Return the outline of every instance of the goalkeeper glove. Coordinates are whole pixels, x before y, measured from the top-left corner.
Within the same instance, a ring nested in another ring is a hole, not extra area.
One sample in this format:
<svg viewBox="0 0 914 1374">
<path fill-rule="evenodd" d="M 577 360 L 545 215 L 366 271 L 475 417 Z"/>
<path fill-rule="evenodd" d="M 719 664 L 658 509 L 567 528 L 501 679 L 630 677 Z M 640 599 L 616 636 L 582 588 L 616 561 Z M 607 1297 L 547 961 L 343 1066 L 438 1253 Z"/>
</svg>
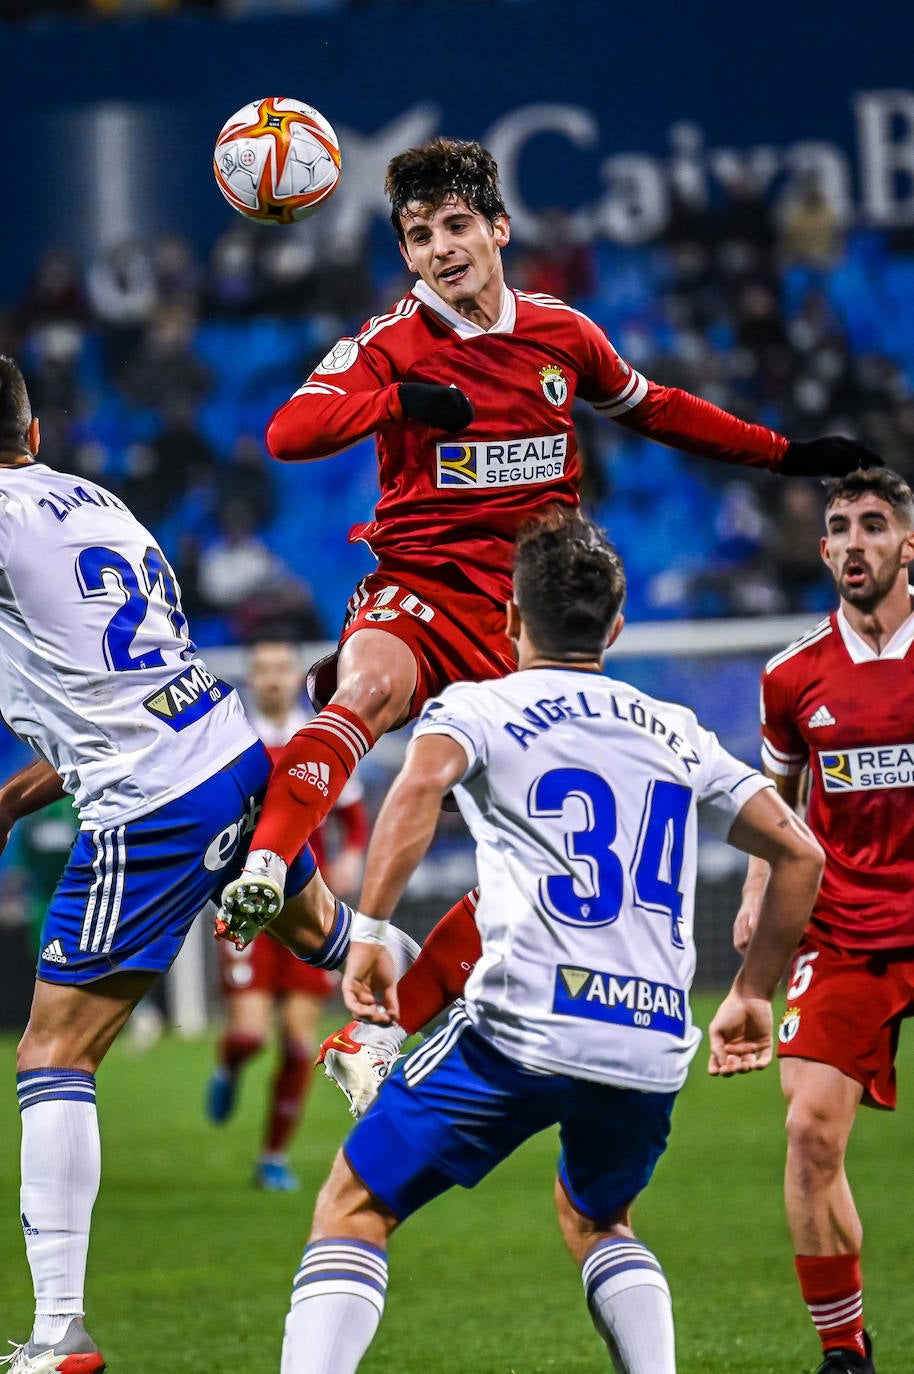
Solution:
<svg viewBox="0 0 914 1374">
<path fill-rule="evenodd" d="M 870 448 L 856 441 L 839 436 L 827 436 L 815 440 L 790 442 L 778 471 L 785 476 L 805 476 L 812 477 L 843 476 L 858 469 L 884 466 L 884 460 Z"/>
<path fill-rule="evenodd" d="M 422 383 L 401 383 L 398 390 L 400 406 L 404 417 L 420 421 L 430 426 L 454 433 L 467 428 L 474 418 L 474 409 L 468 397 L 456 387 Z"/>
</svg>

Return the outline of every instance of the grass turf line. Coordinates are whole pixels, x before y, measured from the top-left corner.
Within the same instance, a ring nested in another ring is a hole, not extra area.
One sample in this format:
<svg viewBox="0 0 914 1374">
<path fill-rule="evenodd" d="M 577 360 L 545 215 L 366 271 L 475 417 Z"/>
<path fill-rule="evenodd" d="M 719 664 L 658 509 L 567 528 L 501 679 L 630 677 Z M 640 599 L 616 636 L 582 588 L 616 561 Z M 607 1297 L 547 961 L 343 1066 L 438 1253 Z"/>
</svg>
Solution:
<svg viewBox="0 0 914 1374">
<path fill-rule="evenodd" d="M 88 1325 L 106 1353 L 112 1374 L 190 1374 L 204 1367 L 212 1374 L 276 1374 L 290 1283 L 305 1241 L 313 1199 L 349 1123 L 343 1097 L 319 1076 L 291 1158 L 303 1184 L 299 1194 L 262 1194 L 251 1187 L 251 1169 L 264 1111 L 269 1054 L 252 1064 L 244 1080 L 238 1112 L 224 1127 L 212 1127 L 202 1116 L 203 1089 L 212 1064 L 212 1044 L 168 1038 L 142 1057 L 117 1044 L 98 1076 L 104 1170 L 89 1258 Z M 784 1118 L 775 1070 L 725 1082 L 707 1079 L 703 1045 L 676 1108 L 671 1144 L 634 1216 L 640 1235 L 662 1258 L 674 1296 L 680 1374 L 801 1374 L 817 1365 L 817 1344 L 796 1287 L 781 1199 Z M 530 1142 L 472 1194 L 458 1188 L 411 1220 L 391 1244 L 391 1284 L 384 1323 L 361 1369 L 365 1374 L 605 1374 L 609 1361 L 589 1322 L 577 1273 L 563 1251 L 551 1208 L 556 1142 L 550 1132 Z M 898 1056 L 902 1104 L 897 1114 L 862 1111 L 850 1148 L 850 1174 L 865 1227 L 866 1321 L 876 1337 L 879 1374 L 909 1374 L 914 1325 L 909 1296 L 911 1249 L 906 1217 L 914 1184 L 910 1155 L 914 1040 L 909 1033 Z M 0 1117 L 0 1269 L 3 1276 L 3 1339 L 23 1340 L 31 1322 L 31 1292 L 18 1223 L 18 1124 L 13 1095 L 14 1037 L 0 1039 L 8 1106 Z M 696 997 L 696 1020 L 706 1026 L 717 1000 Z"/>
</svg>

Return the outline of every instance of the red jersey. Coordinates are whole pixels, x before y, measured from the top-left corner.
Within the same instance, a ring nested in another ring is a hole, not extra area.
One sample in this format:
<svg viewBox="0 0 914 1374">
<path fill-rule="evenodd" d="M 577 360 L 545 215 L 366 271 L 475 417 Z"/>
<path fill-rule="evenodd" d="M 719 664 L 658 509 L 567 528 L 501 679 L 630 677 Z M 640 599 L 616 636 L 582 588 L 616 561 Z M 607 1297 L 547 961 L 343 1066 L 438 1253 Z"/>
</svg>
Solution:
<svg viewBox="0 0 914 1374">
<path fill-rule="evenodd" d="M 570 409 L 577 398 L 644 435 L 698 454 L 777 469 L 788 441 L 764 427 L 750 425 L 683 391 L 656 386 L 627 365 L 595 322 L 553 297 L 505 290 L 500 318 L 488 331 L 463 318 L 421 281 L 389 313 L 372 318 L 355 337 L 339 341 L 295 395 L 273 415 L 266 433 L 267 448 L 276 459 L 310 460 L 334 453 L 376 432 L 380 495 L 373 522 L 352 527 L 350 541 L 365 540 L 392 578 L 412 572 L 446 585 L 470 586 L 502 604 L 510 595 L 514 537 L 523 522 L 553 503 L 576 504 L 581 473 Z M 456 386 L 469 397 L 476 415 L 470 426 L 456 437 L 402 416 L 397 389 L 404 381 Z"/>
<path fill-rule="evenodd" d="M 914 945 L 914 614 L 904 623 L 879 655 L 854 631 L 840 609 L 768 663 L 762 677 L 762 760 L 770 772 L 781 775 L 798 774 L 808 765 L 811 782 L 807 821 L 826 852 L 826 866 L 811 924 L 831 943 L 860 951 Z"/>
</svg>

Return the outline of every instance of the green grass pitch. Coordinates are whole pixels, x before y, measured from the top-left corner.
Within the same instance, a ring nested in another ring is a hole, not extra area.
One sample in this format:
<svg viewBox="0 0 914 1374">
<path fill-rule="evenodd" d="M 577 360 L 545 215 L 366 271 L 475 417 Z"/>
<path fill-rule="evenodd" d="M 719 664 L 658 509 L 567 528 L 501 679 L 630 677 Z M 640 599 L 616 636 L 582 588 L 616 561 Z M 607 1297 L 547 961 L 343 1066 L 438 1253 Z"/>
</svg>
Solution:
<svg viewBox="0 0 914 1374">
<path fill-rule="evenodd" d="M 264 1104 L 268 1059 L 249 1068 L 236 1118 L 220 1129 L 204 1122 L 201 1105 L 212 1045 L 169 1037 L 143 1056 L 117 1044 L 98 1077 L 104 1182 L 95 1212 L 88 1281 L 89 1326 L 107 1355 L 111 1374 L 276 1374 L 289 1287 L 307 1232 L 313 1198 L 349 1121 L 341 1095 L 319 1077 L 292 1158 L 304 1182 L 298 1195 L 263 1195 L 250 1186 L 250 1169 Z M 800 1374 L 816 1367 L 817 1342 L 797 1293 L 781 1200 L 782 1109 L 775 1070 L 726 1083 L 707 1078 L 703 1046 L 676 1109 L 671 1144 L 636 1212 L 636 1225 L 666 1267 L 674 1297 L 680 1374 Z M 550 1204 L 556 1142 L 547 1134 L 528 1144 L 472 1194 L 456 1189 L 408 1223 L 392 1245 L 390 1290 L 384 1323 L 361 1369 L 367 1374 L 596 1374 L 610 1367 L 584 1307 L 579 1277 L 561 1247 Z M 914 1254 L 911 1225 L 914 1037 L 899 1055 L 902 1106 L 895 1115 L 866 1111 L 859 1116 L 849 1165 L 865 1229 L 866 1318 L 875 1337 L 879 1374 L 910 1374 L 914 1348 L 914 1308 L 910 1299 Z M 31 1296 L 18 1219 L 18 1125 L 13 1092 L 13 1037 L 0 1040 L 7 1106 L 0 1118 L 0 1264 L 3 1323 L 0 1339 L 24 1339 L 31 1321 Z M 716 1000 L 698 996 L 695 1017 L 706 1026 Z"/>
</svg>

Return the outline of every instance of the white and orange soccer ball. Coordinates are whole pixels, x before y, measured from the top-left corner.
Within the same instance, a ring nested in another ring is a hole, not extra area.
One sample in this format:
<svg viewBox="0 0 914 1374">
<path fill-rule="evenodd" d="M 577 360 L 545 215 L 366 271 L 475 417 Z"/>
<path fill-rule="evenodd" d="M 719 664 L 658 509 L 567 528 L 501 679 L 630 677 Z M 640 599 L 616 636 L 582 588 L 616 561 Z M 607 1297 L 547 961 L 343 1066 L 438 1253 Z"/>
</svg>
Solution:
<svg viewBox="0 0 914 1374">
<path fill-rule="evenodd" d="M 258 222 L 278 224 L 301 220 L 313 214 L 333 193 L 339 183 L 341 158 L 338 139 L 331 125 L 314 107 L 293 99 L 272 97 L 253 101 L 235 113 L 224 125 L 215 144 L 213 167 L 217 185 L 230 204 L 243 215 Z"/>
</svg>

